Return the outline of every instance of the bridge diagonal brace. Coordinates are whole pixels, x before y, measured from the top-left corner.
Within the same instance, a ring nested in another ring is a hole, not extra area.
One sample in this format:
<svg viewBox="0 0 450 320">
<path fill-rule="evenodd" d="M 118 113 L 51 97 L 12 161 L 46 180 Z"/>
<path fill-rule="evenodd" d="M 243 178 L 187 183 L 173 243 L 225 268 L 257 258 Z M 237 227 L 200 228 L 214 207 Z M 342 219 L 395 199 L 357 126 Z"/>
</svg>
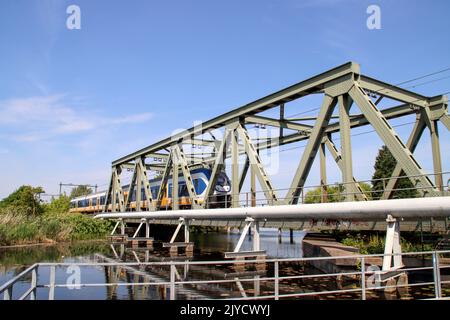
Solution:
<svg viewBox="0 0 450 320">
<path fill-rule="evenodd" d="M 425 122 L 422 117 L 418 115 L 412 131 L 409 137 L 406 145 L 409 150 L 413 153 L 414 152 L 419 141 L 423 133 L 426 126 Z M 397 162 L 395 167 L 390 178 L 387 183 L 382 196 L 381 195 L 381 200 L 389 199 L 393 192 L 398 181 L 398 178 L 402 172 L 402 166 Z"/>
<path fill-rule="evenodd" d="M 112 204 L 112 193 L 114 181 L 114 172 L 113 170 L 110 177 L 110 181 L 108 185 L 108 188 L 105 195 L 105 199 L 104 206 L 102 211 L 105 212 L 107 212 L 110 201 L 110 199 Z"/>
<path fill-rule="evenodd" d="M 227 151 L 226 148 L 227 144 L 227 140 L 229 140 L 231 130 L 225 130 L 225 132 L 220 145 L 217 151 L 217 155 L 212 169 L 211 176 L 209 181 L 205 192 L 205 196 L 203 204 L 204 207 L 207 207 L 210 201 L 210 197 L 213 195 L 217 181 L 218 175 L 224 168 L 225 164 L 225 160 Z"/>
<path fill-rule="evenodd" d="M 197 196 L 194 184 L 188 165 L 187 161 L 184 154 L 180 149 L 181 148 L 177 145 L 176 144 L 173 148 L 173 153 L 172 155 L 176 157 L 176 162 L 181 168 L 185 181 L 188 192 L 192 202 L 192 208 L 198 208 L 199 206 L 198 200 L 198 196 Z"/>
<path fill-rule="evenodd" d="M 135 164 L 132 177 L 130 181 L 129 187 L 127 193 L 125 200 L 125 205 L 124 203 L 125 209 L 132 209 L 128 207 L 130 205 L 133 192 L 134 192 L 138 177 L 139 176 L 138 171 L 139 169 L 137 164 Z M 136 211 L 138 207 L 138 202 L 136 198 Z M 136 194 L 140 191 L 138 190 L 137 189 Z"/>
<path fill-rule="evenodd" d="M 288 204 L 297 203 L 299 197 L 317 153 L 325 130 L 330 120 L 333 111 L 337 103 L 337 99 L 327 94 L 325 94 L 321 108 L 315 124 L 312 130 L 307 144 L 304 150 L 303 154 L 288 192 L 284 201 Z"/>
<path fill-rule="evenodd" d="M 140 230 L 145 223 L 145 219 L 144 221 L 141 221 L 138 227 L 133 235 L 132 239 L 133 238 L 136 238 L 139 233 Z"/>
<path fill-rule="evenodd" d="M 252 219 L 246 219 L 246 223 L 244 227 L 240 237 L 233 252 L 239 252 L 246 237 L 250 229 L 253 224 L 254 220 Z"/>
<path fill-rule="evenodd" d="M 383 115 L 359 85 L 357 83 L 351 88 L 349 93 L 367 119 L 388 148 L 398 163 L 399 163 L 406 174 L 411 177 L 410 179 L 414 186 L 423 189 L 425 194 L 433 196 L 439 195 L 432 182 L 424 173 L 422 169 L 410 151 L 403 143 L 392 127 L 387 121 Z"/>
<path fill-rule="evenodd" d="M 156 206 L 154 207 L 158 210 L 161 208 L 161 204 L 165 191 L 169 178 L 170 173 L 172 169 L 173 156 L 173 152 L 172 151 L 167 159 L 166 164 L 163 175 L 161 179 L 161 183 L 159 188 L 157 197 L 156 202 Z"/>
<path fill-rule="evenodd" d="M 114 200 L 112 206 L 112 211 L 115 212 L 116 210 L 116 194 L 118 198 L 119 212 L 123 212 L 125 211 L 123 190 L 121 186 L 120 175 L 122 170 L 121 169 L 119 165 L 118 167 L 114 167 L 113 172 L 113 185 L 114 187 L 112 191 L 113 191 L 113 197 L 112 197 Z"/>
<path fill-rule="evenodd" d="M 140 179 L 140 182 L 143 183 L 144 194 L 146 198 L 147 206 L 148 210 L 154 210 L 154 200 L 151 192 L 149 179 L 148 178 L 147 171 L 144 165 L 144 161 L 143 158 L 137 158 L 136 161 L 139 172 L 138 179 Z"/>
<path fill-rule="evenodd" d="M 241 191 L 244 183 L 245 179 L 246 176 L 250 165 L 250 161 L 248 156 L 247 156 L 243 167 L 240 175 L 239 182 L 239 191 Z"/>
<path fill-rule="evenodd" d="M 114 235 L 117 229 L 121 222 L 122 221 L 118 220 L 113 228 L 112 232 L 110 234 L 111 236 Z"/>
<path fill-rule="evenodd" d="M 180 218 L 177 227 L 174 232 L 169 243 L 173 244 L 175 241 L 178 234 L 183 226 L 184 226 L 184 241 L 185 243 L 189 243 L 189 221 L 184 219 L 185 218 Z"/>
<path fill-rule="evenodd" d="M 324 137 L 324 141 L 327 147 L 335 161 L 341 171 L 343 170 L 343 166 L 342 159 L 341 155 L 333 141 L 328 137 Z M 353 184 L 352 182 L 350 185 L 350 192 L 352 192 L 356 197 L 359 201 L 367 201 L 368 199 L 366 195 L 354 177 L 352 177 Z"/>
<path fill-rule="evenodd" d="M 432 112 L 429 108 L 425 108 L 421 110 L 422 112 L 422 117 L 424 118 L 430 133 L 432 150 L 433 164 L 435 183 L 435 185 L 439 191 L 443 191 L 443 187 L 442 164 L 440 143 L 439 138 L 438 121 L 433 117 Z"/>
<path fill-rule="evenodd" d="M 448 114 L 443 115 L 439 120 L 443 123 L 446 127 L 450 132 L 450 115 Z"/>
<path fill-rule="evenodd" d="M 267 200 L 272 204 L 276 204 L 278 200 L 272 184 L 268 175 L 265 170 L 259 155 L 256 150 L 246 129 L 240 124 L 239 124 L 236 129 L 238 133 L 244 144 L 245 150 L 250 161 L 250 165 L 256 174 L 258 178 L 259 182 Z"/>
</svg>

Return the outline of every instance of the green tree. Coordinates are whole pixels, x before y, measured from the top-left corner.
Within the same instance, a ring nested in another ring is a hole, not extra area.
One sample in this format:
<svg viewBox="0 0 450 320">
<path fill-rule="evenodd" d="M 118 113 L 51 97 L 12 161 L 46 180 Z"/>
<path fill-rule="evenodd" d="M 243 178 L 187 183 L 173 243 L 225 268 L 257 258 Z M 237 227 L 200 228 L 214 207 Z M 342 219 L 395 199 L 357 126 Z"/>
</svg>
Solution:
<svg viewBox="0 0 450 320">
<path fill-rule="evenodd" d="M 14 208 L 19 210 L 26 214 L 27 216 L 39 214 L 43 212 L 43 208 L 40 202 L 40 194 L 45 192 L 42 187 L 34 187 L 25 185 L 20 187 L 15 191 L 1 201 L 0 202 L 0 208 Z"/>
<path fill-rule="evenodd" d="M 344 185 L 340 184 L 335 186 L 327 186 L 326 188 L 327 198 L 327 202 L 340 202 L 344 201 L 345 197 Z M 307 192 L 305 198 L 305 203 L 321 203 L 323 191 L 324 190 L 320 187 L 314 189 Z M 359 183 L 362 190 L 370 201 L 372 190 L 370 185 L 366 183 Z"/>
<path fill-rule="evenodd" d="M 92 193 L 92 189 L 90 188 L 86 185 L 81 185 L 72 189 L 70 195 L 70 199 L 72 199 L 80 196 L 84 196 L 88 195 Z"/>
<path fill-rule="evenodd" d="M 65 213 L 69 211 L 70 205 L 70 198 L 66 195 L 64 194 L 57 198 L 53 198 L 49 204 L 44 205 L 44 209 L 46 213 L 52 214 Z"/>
<path fill-rule="evenodd" d="M 385 145 L 379 151 L 378 155 L 377 155 L 374 167 L 375 171 L 372 178 L 373 199 L 380 199 L 389 180 L 376 180 L 379 179 L 387 178 L 391 177 L 397 162 L 393 155 Z M 397 182 L 396 186 L 394 186 L 395 191 L 391 194 L 391 198 L 410 198 L 417 197 L 418 193 L 409 178 L 399 178 Z M 405 176 L 403 169 L 400 174 L 401 177 Z"/>
</svg>

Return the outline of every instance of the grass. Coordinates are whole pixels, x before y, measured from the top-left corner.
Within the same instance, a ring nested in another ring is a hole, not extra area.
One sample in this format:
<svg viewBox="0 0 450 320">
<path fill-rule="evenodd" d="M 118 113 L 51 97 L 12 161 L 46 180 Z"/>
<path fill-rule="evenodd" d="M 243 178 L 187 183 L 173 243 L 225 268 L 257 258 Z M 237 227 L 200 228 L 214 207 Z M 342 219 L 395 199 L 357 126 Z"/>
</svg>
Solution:
<svg viewBox="0 0 450 320">
<path fill-rule="evenodd" d="M 90 217 L 78 214 L 64 212 L 60 213 L 51 212 L 35 216 L 28 216 L 24 214 L 18 209 L 9 207 L 0 209 L 0 245 L 4 246 L 11 245 L 61 242 L 79 240 L 98 239 L 104 237 L 111 229 L 111 222 L 101 220 L 97 220 Z"/>
<path fill-rule="evenodd" d="M 373 234 L 368 236 L 359 234 L 353 235 L 348 234 L 346 237 L 341 240 L 342 244 L 358 248 L 361 254 L 380 254 L 384 253 L 385 237 L 380 236 L 377 234 Z M 412 242 L 405 239 L 406 238 L 401 237 L 401 246 L 403 252 L 415 252 L 422 251 L 422 244 L 416 242 Z M 424 251 L 430 251 L 434 250 L 434 245 L 426 242 L 423 246 Z"/>
</svg>

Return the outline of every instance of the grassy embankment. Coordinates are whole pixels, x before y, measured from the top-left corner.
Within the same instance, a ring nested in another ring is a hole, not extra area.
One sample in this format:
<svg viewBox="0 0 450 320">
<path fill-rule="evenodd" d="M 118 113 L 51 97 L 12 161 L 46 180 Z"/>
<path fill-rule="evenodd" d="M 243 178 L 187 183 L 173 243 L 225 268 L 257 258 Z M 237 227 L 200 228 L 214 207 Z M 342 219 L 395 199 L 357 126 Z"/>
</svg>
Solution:
<svg viewBox="0 0 450 320">
<path fill-rule="evenodd" d="M 95 220 L 90 217 L 84 216 L 80 214 L 70 214 L 66 212 L 47 214 L 45 213 L 39 216 L 26 216 L 19 211 L 11 208 L 9 209 L 0 209 L 0 246 L 37 243 L 45 243 L 103 238 L 112 228 L 109 222 L 105 221 Z"/>
<path fill-rule="evenodd" d="M 105 237 L 111 229 L 111 222 L 99 220 L 95 220 L 91 217 L 85 216 L 78 214 L 69 213 L 69 207 L 70 199 L 65 196 L 55 199 L 49 204 L 41 204 L 30 199 L 30 197 L 25 196 L 29 190 L 21 187 L 13 194 L 0 202 L 0 246 L 40 243 L 45 243 L 64 242 L 78 240 L 99 239 Z"/>
</svg>

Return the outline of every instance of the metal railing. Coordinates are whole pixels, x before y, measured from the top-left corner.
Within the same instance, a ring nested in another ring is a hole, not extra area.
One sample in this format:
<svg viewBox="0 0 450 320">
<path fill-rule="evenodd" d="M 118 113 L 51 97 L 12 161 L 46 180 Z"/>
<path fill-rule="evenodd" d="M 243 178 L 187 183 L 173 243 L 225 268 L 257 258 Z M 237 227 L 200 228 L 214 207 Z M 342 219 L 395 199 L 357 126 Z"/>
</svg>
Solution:
<svg viewBox="0 0 450 320">
<path fill-rule="evenodd" d="M 273 189 L 272 191 L 279 194 L 277 200 L 283 202 L 286 198 L 279 195 L 281 193 L 287 193 L 298 190 L 299 192 L 298 199 L 298 203 L 303 203 L 342 202 L 348 201 L 346 196 L 352 196 L 357 201 L 356 196 L 363 195 L 370 199 L 377 199 L 382 196 L 385 191 L 390 192 L 391 196 L 397 192 L 410 192 L 407 198 L 424 197 L 420 192 L 427 193 L 431 191 L 440 190 L 439 196 L 450 196 L 450 177 L 447 182 L 447 185 L 443 184 L 438 186 L 428 187 L 421 187 L 413 186 L 404 188 L 396 187 L 387 190 L 389 180 L 393 179 L 397 180 L 396 186 L 402 181 L 410 181 L 411 179 L 423 177 L 450 176 L 450 171 L 418 175 L 406 175 L 384 178 L 346 182 L 338 182 L 330 184 L 312 185 L 296 188 L 281 188 Z M 250 206 L 258 206 L 273 205 L 277 202 L 273 199 L 266 199 L 265 192 L 261 190 L 253 191 L 241 192 L 237 194 L 228 194 L 229 198 L 237 197 L 238 200 L 231 200 L 231 203 L 237 203 L 241 206 L 249 207 Z M 378 183 L 382 184 L 382 190 L 376 190 L 348 191 L 346 186 L 351 184 L 352 188 L 357 185 L 362 186 L 362 184 L 371 185 L 374 183 Z M 207 201 L 209 206 L 223 204 L 223 202 L 213 201 L 214 196 L 210 196 Z M 315 191 L 320 190 L 320 194 L 309 193 L 309 191 Z"/>
<path fill-rule="evenodd" d="M 216 270 L 218 266 L 229 267 L 235 265 L 261 265 L 265 268 L 271 266 L 271 276 L 258 276 L 257 281 L 270 283 L 272 294 L 266 294 L 251 296 L 233 297 L 232 300 L 247 300 L 308 298 L 336 294 L 358 294 L 359 299 L 366 300 L 371 292 L 378 290 L 409 288 L 421 286 L 432 286 L 434 290 L 434 299 L 446 299 L 450 297 L 444 294 L 444 289 L 450 294 L 450 280 L 442 280 L 441 270 L 450 268 L 450 261 L 447 257 L 443 264 L 440 259 L 442 255 L 450 256 L 450 250 L 442 251 L 415 252 L 396 254 L 386 254 L 354 255 L 327 257 L 293 258 L 240 260 L 202 261 L 135 262 L 98 262 L 76 263 L 40 263 L 34 264 L 1 286 L 0 291 L 5 301 L 13 299 L 13 289 L 16 282 L 29 283 L 30 287 L 16 299 L 23 300 L 27 298 L 34 301 L 37 297 L 36 292 L 37 288 L 48 288 L 48 300 L 55 300 L 55 288 L 77 288 L 119 286 L 163 286 L 169 289 L 170 300 L 175 300 L 181 288 L 191 287 L 196 288 L 200 285 L 222 285 L 239 282 L 243 283 L 255 281 L 254 277 L 249 278 L 234 276 L 230 278 L 198 280 L 189 278 L 188 273 L 183 279 L 179 274 L 176 268 L 182 266 L 186 267 L 199 266 L 209 267 Z M 124 268 L 129 272 L 130 268 L 141 274 L 145 268 L 158 267 L 169 268 L 164 277 L 167 281 L 112 282 L 106 283 L 56 283 L 55 279 L 56 269 L 61 268 L 74 267 L 111 267 Z M 292 263 L 312 265 L 325 262 L 335 263 L 340 260 L 350 260 L 355 269 L 338 272 L 292 275 L 283 275 L 281 266 Z M 369 265 L 375 258 L 381 259 L 386 256 L 399 256 L 403 257 L 414 256 L 429 257 L 423 266 L 411 267 L 406 267 L 394 270 L 376 270 L 373 265 Z M 343 277 L 356 281 L 357 286 L 348 289 L 342 288 L 327 290 L 306 290 L 301 287 L 301 281 L 332 278 L 341 279 Z M 411 274 L 415 272 L 427 272 L 433 279 L 416 283 L 400 283 L 390 284 L 387 280 L 394 279 L 403 274 Z M 38 284 L 39 270 L 50 268 L 48 283 Z M 291 290 L 296 283 L 299 287 L 300 292 L 283 292 L 282 282 L 290 281 L 288 286 Z M 448 285 L 447 289 L 442 287 Z M 240 289 L 244 290 L 241 284 Z"/>
</svg>

